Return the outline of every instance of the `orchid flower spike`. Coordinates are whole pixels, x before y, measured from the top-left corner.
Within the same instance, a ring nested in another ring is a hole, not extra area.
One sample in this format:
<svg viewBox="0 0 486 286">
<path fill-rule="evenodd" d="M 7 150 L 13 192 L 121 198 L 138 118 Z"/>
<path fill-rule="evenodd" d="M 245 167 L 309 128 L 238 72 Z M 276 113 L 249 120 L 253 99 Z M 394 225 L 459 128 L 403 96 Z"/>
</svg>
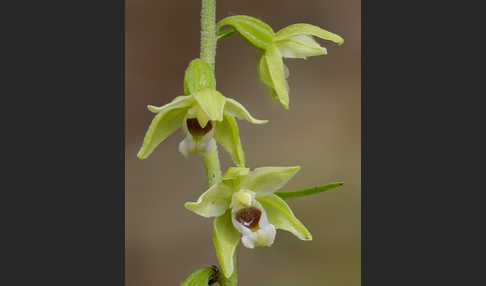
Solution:
<svg viewBox="0 0 486 286">
<path fill-rule="evenodd" d="M 147 131 L 141 148 L 137 155 L 141 159 L 146 159 L 160 143 L 179 128 L 183 130 L 185 138 L 179 145 L 179 151 L 186 157 L 190 154 L 199 153 L 203 154 L 212 150 L 216 146 L 215 141 L 222 145 L 230 154 L 234 162 L 239 166 L 245 166 L 245 159 L 239 135 L 238 127 L 235 118 L 244 119 L 254 124 L 262 124 L 268 122 L 252 117 L 245 107 L 233 99 L 225 97 L 215 89 L 215 83 L 214 74 L 209 65 L 200 59 L 196 59 L 191 62 L 186 72 L 184 84 L 185 93 L 190 95 L 178 96 L 166 105 L 159 107 L 149 105 L 147 109 L 156 114 Z"/>
<path fill-rule="evenodd" d="M 265 167 L 257 168 L 251 171 L 247 168 L 239 167 L 230 167 L 218 183 L 209 188 L 206 192 L 202 194 L 196 202 L 187 202 L 184 207 L 204 217 L 215 217 L 213 233 L 213 237 L 218 259 L 225 277 L 230 277 L 234 270 L 233 257 L 234 253 L 240 239 L 245 247 L 252 248 L 259 246 L 272 246 L 276 235 L 276 229 L 282 229 L 292 233 L 302 240 L 312 240 L 312 236 L 305 226 L 296 218 L 288 205 L 274 193 L 286 184 L 296 173 L 301 167 Z"/>
<path fill-rule="evenodd" d="M 283 58 L 297 58 L 306 59 L 307 57 L 327 54 L 326 48 L 322 47 L 314 40 L 313 36 L 342 45 L 344 41 L 340 36 L 313 25 L 301 23 L 288 26 L 275 33 L 269 25 L 256 18 L 244 15 L 237 15 L 224 18 L 217 25 L 221 39 L 237 32 L 248 42 L 262 52 L 257 67 L 257 71 L 260 79 L 268 88 L 271 96 L 280 100 L 281 104 L 287 109 L 289 108 L 289 88 L 287 82 L 289 74 L 287 67 L 283 64 Z M 230 29 L 220 30 L 223 26 L 230 26 Z"/>
</svg>

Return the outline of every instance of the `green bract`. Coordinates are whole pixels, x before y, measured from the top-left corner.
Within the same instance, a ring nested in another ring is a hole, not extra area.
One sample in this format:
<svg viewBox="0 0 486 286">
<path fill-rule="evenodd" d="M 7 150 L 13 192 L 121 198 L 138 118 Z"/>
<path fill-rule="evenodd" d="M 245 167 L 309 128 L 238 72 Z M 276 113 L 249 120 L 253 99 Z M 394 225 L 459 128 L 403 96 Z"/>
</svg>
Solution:
<svg viewBox="0 0 486 286">
<path fill-rule="evenodd" d="M 196 202 L 187 202 L 184 207 L 204 217 L 215 217 L 213 235 L 217 256 L 223 272 L 226 277 L 230 277 L 233 272 L 234 266 L 233 256 L 240 238 L 244 246 L 251 248 L 258 246 L 272 246 L 277 229 L 282 229 L 292 233 L 302 240 L 311 240 L 312 236 L 303 224 L 296 218 L 286 202 L 274 194 L 279 189 L 285 185 L 301 167 L 295 167 L 267 167 L 257 168 L 251 171 L 247 168 L 239 167 L 230 167 L 220 181 L 203 193 Z M 253 214 L 257 215 L 249 226 L 245 220 Z"/>
<path fill-rule="evenodd" d="M 147 131 L 141 148 L 137 156 L 141 159 L 147 158 L 160 143 L 179 128 L 182 128 L 186 136 L 179 146 L 180 152 L 185 156 L 196 153 L 205 153 L 214 148 L 214 139 L 224 147 L 230 154 L 234 162 L 239 166 L 245 166 L 245 160 L 239 135 L 239 130 L 235 118 L 248 121 L 254 124 L 262 124 L 268 121 L 254 118 L 240 103 L 233 99 L 225 97 L 219 92 L 213 88 L 215 84 L 214 76 L 209 66 L 201 60 L 193 60 L 187 69 L 184 83 L 185 91 L 193 94 L 175 97 L 170 103 L 160 107 L 148 106 L 149 110 L 156 114 Z"/>
<path fill-rule="evenodd" d="M 249 16 L 239 15 L 225 18 L 218 23 L 217 28 L 219 29 L 227 25 L 231 26 L 234 30 L 227 30 L 221 31 L 221 39 L 230 35 L 236 30 L 241 36 L 255 47 L 263 51 L 258 63 L 257 68 L 257 72 L 260 79 L 269 89 L 271 96 L 279 100 L 283 106 L 287 109 L 289 108 L 289 98 L 288 94 L 289 90 L 286 79 L 288 75 L 287 69 L 283 63 L 282 58 L 299 58 L 306 59 L 307 57 L 327 54 L 327 50 L 319 45 L 313 38 L 313 36 L 332 41 L 340 45 L 345 41 L 338 35 L 325 30 L 313 25 L 301 23 L 288 26 L 274 33 L 270 26 L 258 19 Z"/>
</svg>

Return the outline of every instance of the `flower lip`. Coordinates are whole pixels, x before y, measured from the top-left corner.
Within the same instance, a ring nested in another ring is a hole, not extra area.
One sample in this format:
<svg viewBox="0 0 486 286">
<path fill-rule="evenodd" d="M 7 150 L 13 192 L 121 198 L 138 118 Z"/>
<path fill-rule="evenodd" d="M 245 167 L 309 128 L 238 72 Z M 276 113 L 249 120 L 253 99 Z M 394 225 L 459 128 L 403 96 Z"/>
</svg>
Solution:
<svg viewBox="0 0 486 286">
<path fill-rule="evenodd" d="M 254 207 L 249 207 L 242 209 L 236 213 L 235 218 L 236 220 L 244 226 L 250 229 L 254 229 L 254 228 L 258 227 L 259 223 L 262 213 L 258 208 Z"/>
<path fill-rule="evenodd" d="M 197 137 L 201 137 L 205 135 L 209 132 L 210 132 L 212 128 L 212 124 L 210 120 L 204 128 L 201 126 L 196 118 L 191 118 L 186 120 L 187 127 L 192 136 Z"/>
</svg>

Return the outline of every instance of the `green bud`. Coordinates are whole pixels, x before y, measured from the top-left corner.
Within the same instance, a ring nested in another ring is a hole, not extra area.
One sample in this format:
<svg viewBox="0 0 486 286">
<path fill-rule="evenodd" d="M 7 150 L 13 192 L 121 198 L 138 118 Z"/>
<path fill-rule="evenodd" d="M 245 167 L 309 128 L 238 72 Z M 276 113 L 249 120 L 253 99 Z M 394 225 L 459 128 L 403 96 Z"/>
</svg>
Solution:
<svg viewBox="0 0 486 286">
<path fill-rule="evenodd" d="M 260 20 L 256 18 L 244 15 L 237 15 L 233 16 L 227 17 L 218 22 L 217 27 L 218 30 L 225 26 L 230 26 L 234 28 L 243 38 L 256 48 L 264 50 L 270 45 L 272 44 L 275 34 L 272 28 L 267 24 Z"/>
<path fill-rule="evenodd" d="M 211 68 L 207 63 L 200 59 L 196 58 L 190 62 L 185 72 L 184 83 L 184 93 L 187 95 L 193 94 L 201 90 L 206 89 L 216 89 L 216 81 L 213 70 Z"/>
</svg>

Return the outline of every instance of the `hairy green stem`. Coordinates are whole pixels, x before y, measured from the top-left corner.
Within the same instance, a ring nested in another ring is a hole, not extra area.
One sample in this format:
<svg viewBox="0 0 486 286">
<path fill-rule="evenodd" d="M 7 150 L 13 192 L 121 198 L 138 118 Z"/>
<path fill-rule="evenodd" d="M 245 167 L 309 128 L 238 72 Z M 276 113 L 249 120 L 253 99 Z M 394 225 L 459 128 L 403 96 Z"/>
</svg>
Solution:
<svg viewBox="0 0 486 286">
<path fill-rule="evenodd" d="M 201 47 L 200 58 L 211 66 L 214 72 L 215 66 L 216 46 L 217 42 L 216 27 L 216 0 L 202 0 L 201 21 Z"/>
</svg>

